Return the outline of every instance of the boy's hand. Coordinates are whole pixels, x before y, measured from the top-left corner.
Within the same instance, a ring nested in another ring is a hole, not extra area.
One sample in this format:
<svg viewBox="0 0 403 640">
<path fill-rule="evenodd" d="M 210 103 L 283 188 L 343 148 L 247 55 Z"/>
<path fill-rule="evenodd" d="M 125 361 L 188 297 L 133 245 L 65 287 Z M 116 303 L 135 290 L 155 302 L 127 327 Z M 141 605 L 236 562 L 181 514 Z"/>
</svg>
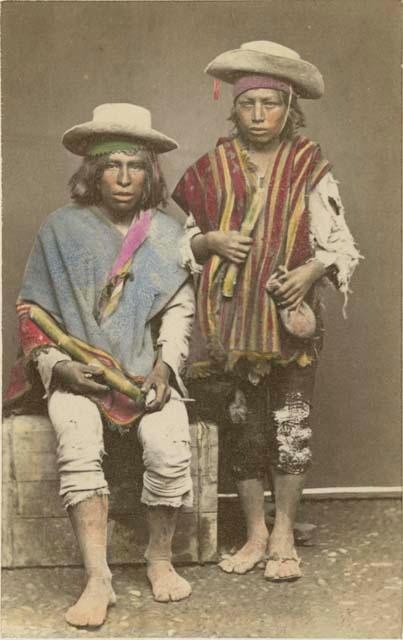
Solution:
<svg viewBox="0 0 403 640">
<path fill-rule="evenodd" d="M 290 271 L 284 267 L 280 267 L 274 275 L 276 283 L 269 287 L 269 290 L 280 307 L 287 308 L 291 310 L 297 308 L 302 302 L 314 283 L 325 274 L 325 267 L 318 261 L 313 260 Z"/>
<path fill-rule="evenodd" d="M 167 364 L 160 359 L 157 359 L 156 363 L 151 373 L 146 378 L 142 386 L 142 391 L 145 397 L 145 407 L 147 412 L 152 412 L 161 410 L 170 398 L 171 394 L 171 390 L 169 385 L 170 369 Z"/>
<path fill-rule="evenodd" d="M 237 264 L 242 264 L 246 259 L 253 242 L 252 238 L 237 231 L 230 231 L 226 232 L 220 231 L 211 231 L 206 234 L 206 240 L 208 248 L 210 254 L 216 254 L 227 260 Z"/>
<path fill-rule="evenodd" d="M 98 395 L 109 391 L 109 387 L 102 383 L 103 379 L 103 372 L 102 368 L 96 365 L 88 364 L 84 364 L 74 361 L 64 360 L 56 364 L 53 369 L 52 380 L 53 385 L 57 388 L 62 388 L 73 393 L 83 395 Z"/>
</svg>

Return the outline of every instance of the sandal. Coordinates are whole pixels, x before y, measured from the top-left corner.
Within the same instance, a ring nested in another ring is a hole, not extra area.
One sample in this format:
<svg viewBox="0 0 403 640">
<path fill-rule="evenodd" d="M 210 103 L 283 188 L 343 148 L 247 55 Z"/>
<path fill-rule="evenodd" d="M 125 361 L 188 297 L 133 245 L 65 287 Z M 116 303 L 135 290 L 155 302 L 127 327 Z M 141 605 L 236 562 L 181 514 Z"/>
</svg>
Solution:
<svg viewBox="0 0 403 640">
<path fill-rule="evenodd" d="M 281 557 L 277 552 L 269 556 L 266 566 L 264 577 L 266 580 L 276 582 L 285 582 L 294 581 L 302 577 L 302 573 L 300 569 L 301 560 L 294 549 L 291 557 Z M 289 575 L 285 577 L 279 575 L 279 571 L 281 564 L 285 562 L 289 562 L 292 561 L 296 566 L 294 573 Z M 274 564 L 273 571 L 268 571 L 269 567 L 269 563 Z"/>
</svg>

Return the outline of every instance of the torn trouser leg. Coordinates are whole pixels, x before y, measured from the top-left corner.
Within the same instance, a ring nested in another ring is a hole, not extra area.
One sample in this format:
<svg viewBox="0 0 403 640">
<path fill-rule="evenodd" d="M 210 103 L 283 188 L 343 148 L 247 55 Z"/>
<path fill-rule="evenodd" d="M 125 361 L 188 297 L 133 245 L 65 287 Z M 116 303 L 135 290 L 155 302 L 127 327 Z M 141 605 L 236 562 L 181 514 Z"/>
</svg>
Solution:
<svg viewBox="0 0 403 640">
<path fill-rule="evenodd" d="M 279 471 L 290 474 L 300 474 L 305 472 L 310 465 L 312 456 L 309 444 L 312 434 L 310 426 L 310 416 L 316 366 L 300 367 L 294 363 L 284 367 L 273 368 L 270 378 L 270 402 L 272 423 L 271 427 L 270 448 L 270 457 L 272 466 Z"/>
<path fill-rule="evenodd" d="M 233 381 L 233 394 L 223 394 L 222 404 L 227 408 L 226 422 L 228 427 L 227 432 L 228 456 L 233 477 L 237 481 L 263 478 L 267 473 L 270 464 L 283 473 L 300 474 L 306 470 L 311 460 L 311 452 L 309 445 L 311 430 L 309 421 L 311 408 L 316 365 L 312 364 L 305 368 L 293 363 L 286 366 L 273 366 L 270 374 L 255 385 L 248 381 L 238 379 Z M 268 394 L 270 399 L 268 412 Z"/>
<path fill-rule="evenodd" d="M 70 507 L 95 495 L 109 495 L 108 485 L 105 479 L 102 467 L 102 458 L 104 454 L 103 425 L 99 411 L 95 404 L 88 398 L 63 391 L 55 390 L 49 399 L 48 406 L 49 416 L 55 430 L 57 441 L 57 463 L 60 476 L 60 493 L 66 508 Z"/>
<path fill-rule="evenodd" d="M 190 469 L 191 454 L 188 416 L 184 403 L 174 399 L 180 397 L 176 391 L 172 389 L 172 399 L 159 411 L 147 414 L 142 418 L 138 427 L 138 437 L 143 449 L 143 460 L 145 468 L 143 483 L 142 501 L 149 506 L 169 506 L 173 507 L 192 506 L 193 499 L 192 484 Z"/>
<path fill-rule="evenodd" d="M 253 479 L 260 479 L 264 477 L 267 471 L 268 463 L 268 448 L 267 407 L 267 388 L 263 381 L 256 386 L 247 381 L 235 381 L 235 390 L 228 404 L 228 444 L 232 475 L 236 481 L 243 481 Z"/>
</svg>

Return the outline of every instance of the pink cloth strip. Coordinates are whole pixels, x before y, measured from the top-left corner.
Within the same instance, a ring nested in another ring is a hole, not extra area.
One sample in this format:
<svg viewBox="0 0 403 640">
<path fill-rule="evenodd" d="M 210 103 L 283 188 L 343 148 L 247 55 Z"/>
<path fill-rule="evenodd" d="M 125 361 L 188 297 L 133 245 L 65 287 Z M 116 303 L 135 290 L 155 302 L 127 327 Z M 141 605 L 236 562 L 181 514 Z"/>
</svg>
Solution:
<svg viewBox="0 0 403 640">
<path fill-rule="evenodd" d="M 127 262 L 134 254 L 144 241 L 147 236 L 151 222 L 152 216 L 151 210 L 146 210 L 139 219 L 134 220 L 125 237 L 121 248 L 109 275 L 109 279 L 116 275 Z"/>
<path fill-rule="evenodd" d="M 233 88 L 233 94 L 234 100 L 241 94 L 251 89 L 265 88 L 277 90 L 289 93 L 292 91 L 292 86 L 277 78 L 267 75 L 260 74 L 252 75 L 243 76 L 234 83 Z"/>
<path fill-rule="evenodd" d="M 213 96 L 214 100 L 218 100 L 220 98 L 221 88 L 221 81 L 215 78 L 214 77 L 213 88 Z"/>
</svg>

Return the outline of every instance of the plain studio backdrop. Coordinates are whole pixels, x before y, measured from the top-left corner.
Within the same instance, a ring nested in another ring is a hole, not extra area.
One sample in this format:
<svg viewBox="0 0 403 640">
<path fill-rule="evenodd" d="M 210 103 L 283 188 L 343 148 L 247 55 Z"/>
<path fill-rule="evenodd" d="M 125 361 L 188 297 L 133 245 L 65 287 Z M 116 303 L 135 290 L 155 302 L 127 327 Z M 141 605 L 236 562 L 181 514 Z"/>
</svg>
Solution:
<svg viewBox="0 0 403 640">
<path fill-rule="evenodd" d="M 221 100 L 212 100 L 212 79 L 202 73 L 205 66 L 217 54 L 251 40 L 270 39 L 291 47 L 320 68 L 327 88 L 322 101 L 301 101 L 308 120 L 306 135 L 320 142 L 324 154 L 333 164 L 351 229 L 365 257 L 353 280 L 347 320 L 342 319 L 342 296 L 331 290 L 326 294 L 326 335 L 316 391 L 314 452 L 316 460 L 309 478 L 309 487 L 395 486 L 401 484 L 400 380 L 400 26 L 398 0 L 243 0 L 239 1 L 62 2 L 3 2 L 2 70 L 3 74 L 3 229 L 4 385 L 16 354 L 16 323 L 14 306 L 25 264 L 36 233 L 49 212 L 64 204 L 68 198 L 66 183 L 79 162 L 60 145 L 62 131 L 91 117 L 93 107 L 104 102 L 133 102 L 147 107 L 152 111 L 153 125 L 179 141 L 181 148 L 163 158 L 163 167 L 171 190 L 186 167 L 229 131 L 230 88 L 223 84 Z"/>
</svg>

